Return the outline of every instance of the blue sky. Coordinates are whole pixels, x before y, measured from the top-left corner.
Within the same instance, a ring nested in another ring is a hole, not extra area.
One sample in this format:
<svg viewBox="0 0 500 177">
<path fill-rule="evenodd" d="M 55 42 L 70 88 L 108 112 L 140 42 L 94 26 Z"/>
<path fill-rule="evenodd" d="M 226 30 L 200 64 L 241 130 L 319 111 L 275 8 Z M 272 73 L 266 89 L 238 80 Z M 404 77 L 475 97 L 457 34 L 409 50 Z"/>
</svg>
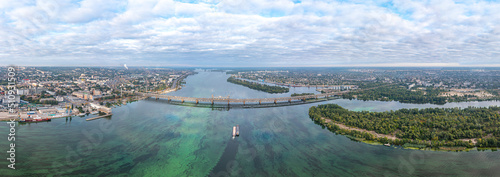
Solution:
<svg viewBox="0 0 500 177">
<path fill-rule="evenodd" d="M 457 1 L 445 0 L 418 1 L 402 0 L 391 1 L 379 0 L 372 1 L 354 0 L 333 1 L 299 0 L 207 0 L 202 1 L 184 0 L 141 0 L 119 1 L 84 0 L 78 1 L 64 0 L 14 1 L 0 1 L 0 60 L 2 64 L 60 66 L 117 66 L 125 64 L 132 66 L 343 66 L 500 66 L 500 2 L 468 0 Z"/>
</svg>

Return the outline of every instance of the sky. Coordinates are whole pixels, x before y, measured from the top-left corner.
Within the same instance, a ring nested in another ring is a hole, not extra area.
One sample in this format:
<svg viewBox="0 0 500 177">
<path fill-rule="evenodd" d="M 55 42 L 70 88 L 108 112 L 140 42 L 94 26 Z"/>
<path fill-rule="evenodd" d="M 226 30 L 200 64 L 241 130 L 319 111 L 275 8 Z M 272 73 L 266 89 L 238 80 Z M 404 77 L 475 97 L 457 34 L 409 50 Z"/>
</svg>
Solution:
<svg viewBox="0 0 500 177">
<path fill-rule="evenodd" d="M 207 0 L 131 0 L 127 1 L 109 0 L 38 0 L 0 0 L 0 65 L 55 66 L 119 66 L 125 64 L 132 66 L 256 67 L 265 66 L 275 67 L 300 66 L 500 66 L 500 1 L 488 1 L 466 0 L 461 1 L 441 0 L 420 1 L 400 0 L 391 1 L 381 0 L 370 1 L 366 0 Z"/>
</svg>

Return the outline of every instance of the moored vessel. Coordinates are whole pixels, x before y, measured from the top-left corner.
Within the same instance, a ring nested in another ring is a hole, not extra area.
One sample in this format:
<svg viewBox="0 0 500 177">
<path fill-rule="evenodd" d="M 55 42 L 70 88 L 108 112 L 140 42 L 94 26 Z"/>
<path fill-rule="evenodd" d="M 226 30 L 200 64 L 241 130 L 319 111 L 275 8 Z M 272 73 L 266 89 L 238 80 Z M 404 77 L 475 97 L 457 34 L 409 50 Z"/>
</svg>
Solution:
<svg viewBox="0 0 500 177">
<path fill-rule="evenodd" d="M 239 136 L 239 125 L 237 125 L 236 128 L 236 136 Z"/>
<path fill-rule="evenodd" d="M 38 116 L 34 117 L 28 116 L 28 118 L 24 119 L 26 118 L 21 118 L 19 121 L 19 123 L 37 122 L 40 122 L 51 121 L 51 118 L 42 118 Z"/>
</svg>

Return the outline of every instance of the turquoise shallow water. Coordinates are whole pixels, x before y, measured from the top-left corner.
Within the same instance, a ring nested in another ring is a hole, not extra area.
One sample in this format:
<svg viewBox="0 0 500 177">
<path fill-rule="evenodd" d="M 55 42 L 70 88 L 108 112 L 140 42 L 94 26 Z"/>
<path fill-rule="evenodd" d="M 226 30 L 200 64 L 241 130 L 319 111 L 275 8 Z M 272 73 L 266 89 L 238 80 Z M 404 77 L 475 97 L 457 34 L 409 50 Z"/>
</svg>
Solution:
<svg viewBox="0 0 500 177">
<path fill-rule="evenodd" d="M 388 102 L 345 100 L 333 100 L 326 102 L 282 107 L 247 109 L 215 109 L 173 105 L 151 99 L 132 103 L 113 109 L 114 115 L 109 119 L 101 119 L 85 122 L 85 118 L 75 117 L 69 120 L 55 119 L 51 122 L 21 125 L 17 125 L 16 148 L 16 170 L 7 169 L 8 160 L 0 160 L 0 176 L 80 175 L 89 176 L 205 176 L 350 176 L 372 175 L 377 176 L 414 176 L 437 175 L 493 176 L 500 173 L 500 153 L 491 151 L 449 152 L 421 151 L 373 145 L 351 141 L 345 137 L 334 134 L 311 121 L 308 116 L 308 107 L 315 105 L 329 103 L 336 103 L 348 109 L 376 111 L 394 110 L 403 108 L 446 107 L 458 107 L 500 105 L 500 102 L 484 102 L 452 103 L 440 106 L 427 104 L 403 104 L 395 102 Z M 170 94 L 175 95 L 205 97 L 229 95 L 234 98 L 269 97 L 286 96 L 295 92 L 313 92 L 315 89 L 299 88 L 285 94 L 268 94 L 225 82 L 227 75 L 215 72 L 202 72 L 186 79 L 186 88 Z M 1 123 L 0 134 L 0 150 L 7 151 L 7 124 Z M 237 124 L 241 126 L 240 136 L 234 139 L 230 138 L 232 127 Z M 3 157 L 7 158 L 8 153 L 4 153 Z"/>
</svg>

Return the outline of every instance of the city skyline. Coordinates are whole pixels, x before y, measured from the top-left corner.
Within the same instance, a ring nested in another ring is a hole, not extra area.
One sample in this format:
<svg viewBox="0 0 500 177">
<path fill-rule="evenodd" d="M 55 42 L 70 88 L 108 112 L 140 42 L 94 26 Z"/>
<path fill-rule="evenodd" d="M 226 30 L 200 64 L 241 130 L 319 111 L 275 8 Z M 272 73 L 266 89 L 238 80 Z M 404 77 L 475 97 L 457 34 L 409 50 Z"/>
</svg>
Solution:
<svg viewBox="0 0 500 177">
<path fill-rule="evenodd" d="M 415 66 L 460 67 L 465 66 L 500 67 L 500 16 L 496 11 L 500 6 L 500 2 L 486 1 L 427 1 L 423 2 L 405 1 L 289 1 L 285 0 L 271 1 L 175 1 L 168 0 L 150 1 L 108 1 L 104 2 L 86 0 L 82 1 L 38 1 L 0 2 L 0 26 L 0 36 L 3 40 L 0 44 L 1 65 L 50 66 L 119 66 L 125 64 L 132 66 L 248 67 L 345 66 Z"/>
</svg>

